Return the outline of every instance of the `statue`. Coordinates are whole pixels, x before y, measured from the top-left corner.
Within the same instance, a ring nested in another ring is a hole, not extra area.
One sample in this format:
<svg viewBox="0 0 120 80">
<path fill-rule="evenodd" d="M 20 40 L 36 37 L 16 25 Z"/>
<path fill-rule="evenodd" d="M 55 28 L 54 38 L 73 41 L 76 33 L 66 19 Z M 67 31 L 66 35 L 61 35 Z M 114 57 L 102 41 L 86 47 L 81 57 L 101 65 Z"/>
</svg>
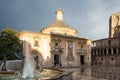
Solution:
<svg viewBox="0 0 120 80">
<path fill-rule="evenodd" d="M 5 55 L 2 62 L 2 63 L 0 67 L 2 71 L 6 71 L 7 70 L 6 67 L 6 63 L 7 59 Z"/>
</svg>

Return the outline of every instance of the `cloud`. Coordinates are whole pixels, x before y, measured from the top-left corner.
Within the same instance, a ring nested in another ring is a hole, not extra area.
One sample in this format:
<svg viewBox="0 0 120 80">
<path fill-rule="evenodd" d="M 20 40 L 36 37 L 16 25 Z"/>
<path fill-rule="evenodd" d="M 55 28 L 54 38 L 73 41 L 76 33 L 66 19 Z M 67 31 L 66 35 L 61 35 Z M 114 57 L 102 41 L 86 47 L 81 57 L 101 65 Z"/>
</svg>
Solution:
<svg viewBox="0 0 120 80">
<path fill-rule="evenodd" d="M 108 37 L 109 20 L 109 16 L 114 13 L 118 11 L 119 11 L 120 4 L 119 6 L 120 0 L 115 0 L 113 3 L 113 0 L 75 0 L 76 1 L 71 0 L 67 1 L 69 0 L 32 0 L 0 0 L 0 30 L 7 27 L 10 27 L 15 29 L 21 31 L 25 29 L 33 31 L 37 31 L 37 32 L 44 27 L 46 27 L 54 21 L 55 21 L 55 13 L 56 9 L 60 6 L 64 12 L 64 19 L 67 24 L 74 28 L 78 30 L 79 34 L 77 34 L 81 37 L 86 37 L 92 39 L 97 39 L 101 38 Z"/>
</svg>

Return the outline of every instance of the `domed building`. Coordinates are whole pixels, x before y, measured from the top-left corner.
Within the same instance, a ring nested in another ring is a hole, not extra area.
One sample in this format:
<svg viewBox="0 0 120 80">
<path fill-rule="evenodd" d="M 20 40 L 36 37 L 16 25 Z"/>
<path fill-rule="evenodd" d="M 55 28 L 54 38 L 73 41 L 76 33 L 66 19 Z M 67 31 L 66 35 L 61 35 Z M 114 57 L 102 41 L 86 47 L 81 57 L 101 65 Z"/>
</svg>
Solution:
<svg viewBox="0 0 120 80">
<path fill-rule="evenodd" d="M 59 8 L 56 12 L 56 21 L 52 23 L 52 24 L 47 27 L 42 29 L 41 31 L 42 33 L 51 34 L 51 33 L 60 34 L 66 35 L 77 36 L 78 33 L 77 30 L 73 29 L 73 28 L 68 26 L 63 20 L 63 16 L 64 12 Z"/>
<path fill-rule="evenodd" d="M 32 55 L 33 57 L 38 56 L 39 56 L 40 64 L 41 62 L 42 66 L 49 67 L 52 65 L 57 66 L 67 67 L 70 66 L 74 67 L 84 65 L 90 65 L 91 63 L 91 58 L 90 51 L 91 40 L 85 38 L 81 38 L 77 36 L 78 32 L 77 30 L 71 27 L 64 22 L 63 18 L 64 12 L 59 8 L 56 12 L 56 21 L 51 24 L 47 27 L 43 28 L 40 32 L 27 31 L 25 30 L 19 33 L 20 39 L 24 41 L 23 52 L 24 54 L 28 53 Z"/>
</svg>

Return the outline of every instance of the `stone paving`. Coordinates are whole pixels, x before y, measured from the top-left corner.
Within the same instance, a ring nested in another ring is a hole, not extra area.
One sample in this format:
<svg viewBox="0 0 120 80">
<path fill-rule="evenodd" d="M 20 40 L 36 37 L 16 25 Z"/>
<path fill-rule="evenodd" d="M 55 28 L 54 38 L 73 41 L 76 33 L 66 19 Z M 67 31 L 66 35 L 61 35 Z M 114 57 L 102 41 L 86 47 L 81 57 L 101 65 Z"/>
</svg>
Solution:
<svg viewBox="0 0 120 80">
<path fill-rule="evenodd" d="M 120 67 L 99 67 L 95 66 L 93 67 L 88 67 L 74 68 L 70 68 L 69 71 L 74 71 L 73 74 L 73 80 L 120 80 Z"/>
</svg>

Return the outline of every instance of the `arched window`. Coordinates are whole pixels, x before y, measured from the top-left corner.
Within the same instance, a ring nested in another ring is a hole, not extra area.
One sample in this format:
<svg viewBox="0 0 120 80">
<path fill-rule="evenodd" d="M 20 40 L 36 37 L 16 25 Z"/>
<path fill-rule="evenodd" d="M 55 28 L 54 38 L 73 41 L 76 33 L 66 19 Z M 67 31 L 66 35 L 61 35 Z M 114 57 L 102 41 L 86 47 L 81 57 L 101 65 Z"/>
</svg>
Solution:
<svg viewBox="0 0 120 80">
<path fill-rule="evenodd" d="M 111 55 L 111 49 L 108 49 L 108 54 Z"/>
<path fill-rule="evenodd" d="M 112 56 L 111 60 L 113 61 L 114 59 Z"/>
<path fill-rule="evenodd" d="M 39 42 L 36 40 L 35 39 L 34 46 L 37 47 L 39 46 Z"/>
<path fill-rule="evenodd" d="M 116 48 L 113 48 L 113 54 L 116 54 L 117 50 L 116 52 Z"/>
<path fill-rule="evenodd" d="M 104 55 L 106 55 L 106 49 L 104 49 Z"/>
<path fill-rule="evenodd" d="M 73 43 L 72 42 L 68 42 L 68 50 L 72 50 L 73 48 Z"/>
<path fill-rule="evenodd" d="M 103 60 L 103 58 L 100 59 Z"/>
<path fill-rule="evenodd" d="M 94 55 L 96 55 L 96 49 L 94 52 Z"/>
<path fill-rule="evenodd" d="M 58 43 L 55 43 L 55 46 L 58 46 Z"/>
<path fill-rule="evenodd" d="M 57 48 L 55 49 L 59 48 L 59 44 L 56 42 L 54 46 L 54 48 Z"/>
<path fill-rule="evenodd" d="M 120 55 L 120 49 L 119 47 L 118 52 Z"/>
</svg>

